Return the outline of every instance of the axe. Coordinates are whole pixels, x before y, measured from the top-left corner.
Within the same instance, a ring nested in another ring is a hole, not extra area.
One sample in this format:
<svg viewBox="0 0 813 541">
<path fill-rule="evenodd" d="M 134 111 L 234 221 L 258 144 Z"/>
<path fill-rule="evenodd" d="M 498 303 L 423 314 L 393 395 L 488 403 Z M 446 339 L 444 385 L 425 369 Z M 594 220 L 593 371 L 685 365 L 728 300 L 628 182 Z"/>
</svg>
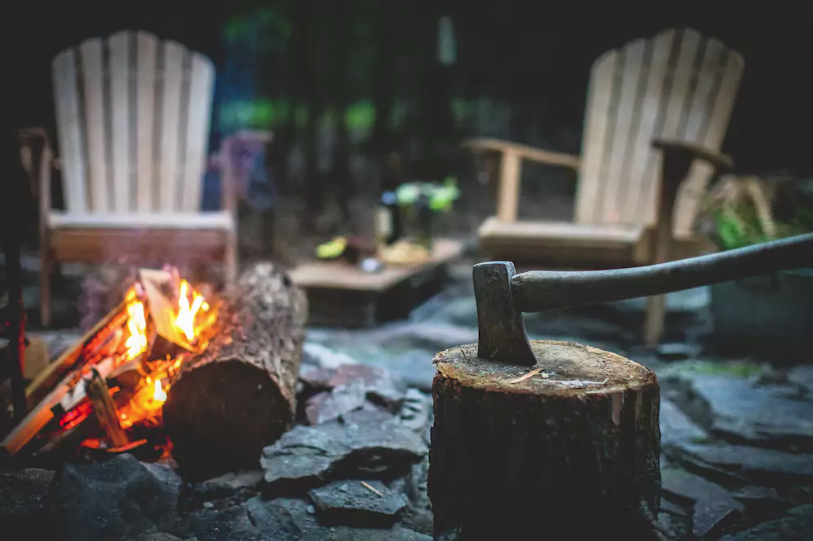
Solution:
<svg viewBox="0 0 813 541">
<path fill-rule="evenodd" d="M 610 270 L 588 271 L 533 271 L 517 274 L 513 263 L 501 261 L 479 263 L 473 267 L 473 279 L 477 308 L 479 333 L 478 356 L 483 359 L 519 365 L 533 366 L 536 362 L 525 329 L 522 313 L 535 312 L 594 304 L 668 293 L 777 271 L 813 267 L 813 232 L 723 252 L 653 265 Z"/>
</svg>

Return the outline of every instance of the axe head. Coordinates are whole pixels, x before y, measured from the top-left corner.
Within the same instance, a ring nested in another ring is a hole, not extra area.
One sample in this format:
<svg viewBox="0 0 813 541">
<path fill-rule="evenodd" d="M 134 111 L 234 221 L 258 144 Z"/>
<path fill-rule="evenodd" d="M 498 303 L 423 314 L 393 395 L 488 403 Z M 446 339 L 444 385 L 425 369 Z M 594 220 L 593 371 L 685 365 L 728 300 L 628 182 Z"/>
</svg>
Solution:
<svg viewBox="0 0 813 541">
<path fill-rule="evenodd" d="M 473 268 L 473 283 L 477 307 L 479 335 L 478 354 L 480 358 L 517 365 L 533 366 L 537 363 L 529 343 L 521 313 L 516 307 L 512 293 L 512 279 L 516 273 L 514 263 L 501 261 L 476 264 Z"/>
</svg>

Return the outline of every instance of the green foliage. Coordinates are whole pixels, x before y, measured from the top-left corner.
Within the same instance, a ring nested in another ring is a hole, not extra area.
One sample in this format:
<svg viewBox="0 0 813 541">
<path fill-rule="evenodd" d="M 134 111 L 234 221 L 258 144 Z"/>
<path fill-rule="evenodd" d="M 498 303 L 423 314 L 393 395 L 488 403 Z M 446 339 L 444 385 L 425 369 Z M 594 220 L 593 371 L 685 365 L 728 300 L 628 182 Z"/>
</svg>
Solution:
<svg viewBox="0 0 813 541">
<path fill-rule="evenodd" d="M 447 212 L 452 208 L 453 202 L 459 198 L 460 194 L 456 179 L 452 177 L 448 177 L 442 184 L 427 182 L 419 182 L 405 183 L 398 187 L 396 191 L 396 198 L 400 206 L 411 207 L 423 196 L 428 197 L 428 205 L 430 209 L 436 212 Z"/>
<path fill-rule="evenodd" d="M 762 229 L 757 213 L 753 206 L 744 204 L 739 204 L 715 210 L 712 214 L 715 224 L 719 241 L 723 249 L 727 250 L 739 248 L 769 241 L 770 239 Z M 799 209 L 791 220 L 783 222 L 775 221 L 776 233 L 776 238 L 780 238 L 807 233 L 813 231 L 813 212 L 807 209 Z"/>
</svg>

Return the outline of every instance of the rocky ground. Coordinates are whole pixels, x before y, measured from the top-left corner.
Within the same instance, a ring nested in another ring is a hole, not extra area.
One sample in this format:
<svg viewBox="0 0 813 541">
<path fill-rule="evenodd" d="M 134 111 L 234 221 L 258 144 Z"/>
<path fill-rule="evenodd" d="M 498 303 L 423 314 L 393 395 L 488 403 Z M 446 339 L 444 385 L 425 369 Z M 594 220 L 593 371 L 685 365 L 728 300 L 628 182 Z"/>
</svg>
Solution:
<svg viewBox="0 0 813 541">
<path fill-rule="evenodd" d="M 61 471 L 29 470 L 0 472 L 0 529 L 3 540 L 28 538 L 138 540 L 411 540 L 432 539 L 432 517 L 426 489 L 431 403 L 432 359 L 437 350 L 477 341 L 476 310 L 469 280 L 470 265 L 455 270 L 456 279 L 445 292 L 416 310 L 410 320 L 363 331 L 310 328 L 301 376 L 299 424 L 263 452 L 254 471 L 236 472 L 203 483 L 187 484 L 175 473 L 172 462 L 147 464 L 125 454 L 103 463 L 66 465 Z M 656 371 L 662 386 L 661 418 L 663 499 L 658 518 L 661 526 L 674 540 L 810 540 L 813 530 L 813 366 L 780 367 L 764 360 L 724 357 L 708 345 L 707 290 L 701 289 L 668 296 L 670 311 L 664 343 L 656 353 L 639 346 L 643 304 L 641 299 L 573 311 L 526 317 L 530 338 L 573 340 L 622 354 Z M 52 349 L 69 340 L 70 332 L 50 333 Z"/>
</svg>

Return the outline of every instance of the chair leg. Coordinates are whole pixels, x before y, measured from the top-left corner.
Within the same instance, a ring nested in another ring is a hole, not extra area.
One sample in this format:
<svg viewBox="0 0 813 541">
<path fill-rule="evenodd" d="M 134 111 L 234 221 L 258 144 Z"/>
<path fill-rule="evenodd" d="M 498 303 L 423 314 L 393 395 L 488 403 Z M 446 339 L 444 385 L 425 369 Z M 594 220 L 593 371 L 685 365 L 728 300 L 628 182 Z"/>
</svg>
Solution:
<svg viewBox="0 0 813 541">
<path fill-rule="evenodd" d="M 236 235 L 230 235 L 226 243 L 225 266 L 225 281 L 226 285 L 236 283 L 238 266 L 237 247 L 237 242 Z"/>
<path fill-rule="evenodd" d="M 644 339 L 646 347 L 656 348 L 663 333 L 666 313 L 666 295 L 658 295 L 647 297 L 646 302 L 644 329 Z"/>
<path fill-rule="evenodd" d="M 48 328 L 51 323 L 51 264 L 49 251 L 47 247 L 40 247 L 40 260 L 41 264 L 40 275 L 40 316 L 41 324 L 44 328 Z"/>
</svg>

